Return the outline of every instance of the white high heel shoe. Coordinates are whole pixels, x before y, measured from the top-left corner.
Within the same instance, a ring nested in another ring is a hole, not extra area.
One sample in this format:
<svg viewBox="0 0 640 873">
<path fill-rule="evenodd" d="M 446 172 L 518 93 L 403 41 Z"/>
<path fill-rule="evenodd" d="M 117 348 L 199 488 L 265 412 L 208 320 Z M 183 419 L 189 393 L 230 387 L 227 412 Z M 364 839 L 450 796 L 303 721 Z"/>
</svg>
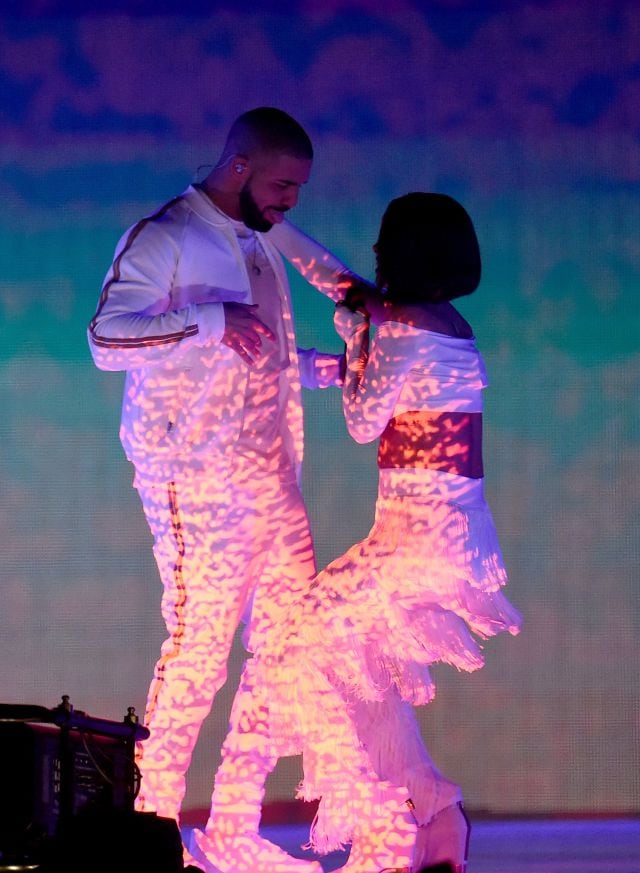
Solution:
<svg viewBox="0 0 640 873">
<path fill-rule="evenodd" d="M 438 864 L 449 863 L 453 873 L 465 873 L 467 865 L 471 827 L 462 803 L 458 802 L 442 810 L 425 825 L 418 827 L 412 864 L 412 873 L 418 873 L 422 870 Z"/>
</svg>

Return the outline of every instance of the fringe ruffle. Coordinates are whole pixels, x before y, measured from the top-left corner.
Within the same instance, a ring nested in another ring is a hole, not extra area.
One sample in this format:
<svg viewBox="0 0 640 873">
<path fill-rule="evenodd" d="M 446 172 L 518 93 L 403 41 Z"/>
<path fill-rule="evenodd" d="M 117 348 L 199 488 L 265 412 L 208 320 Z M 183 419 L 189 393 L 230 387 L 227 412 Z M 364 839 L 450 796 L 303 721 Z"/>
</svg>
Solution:
<svg viewBox="0 0 640 873">
<path fill-rule="evenodd" d="M 264 684 L 269 688 L 269 710 L 274 749 L 278 755 L 304 754 L 304 778 L 297 796 L 308 801 L 321 798 L 309 845 L 321 854 L 343 847 L 352 837 L 360 800 L 354 786 L 372 786 L 379 777 L 395 779 L 396 774 L 378 774 L 352 718 L 354 709 L 366 702 L 380 706 L 376 730 L 389 733 L 391 746 L 403 743 L 404 727 L 397 736 L 397 704 L 427 704 L 436 693 L 428 666 L 443 662 L 466 672 L 483 666 L 481 640 L 502 632 L 519 633 L 522 616 L 501 591 L 508 580 L 492 516 L 482 494 L 482 481 L 433 477 L 439 493 L 400 493 L 406 482 L 382 475 L 375 522 L 368 536 L 323 570 L 291 612 L 287 624 L 276 629 L 257 655 Z M 412 788 L 420 795 L 421 817 L 425 820 L 458 798 L 458 789 L 425 764 L 424 786 L 417 778 Z M 454 499 L 445 499 L 448 487 L 458 490 Z"/>
</svg>

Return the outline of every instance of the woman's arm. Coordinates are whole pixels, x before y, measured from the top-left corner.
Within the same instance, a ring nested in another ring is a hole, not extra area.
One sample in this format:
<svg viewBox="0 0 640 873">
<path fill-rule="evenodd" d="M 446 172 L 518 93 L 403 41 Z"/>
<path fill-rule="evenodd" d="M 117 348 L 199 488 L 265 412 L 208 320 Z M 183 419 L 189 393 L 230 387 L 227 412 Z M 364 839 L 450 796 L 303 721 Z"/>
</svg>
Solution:
<svg viewBox="0 0 640 873">
<path fill-rule="evenodd" d="M 346 342 L 346 372 L 343 390 L 343 408 L 345 419 L 350 435 L 359 443 L 371 442 L 382 433 L 393 414 L 400 393 L 413 361 L 412 350 L 414 346 L 411 328 L 395 322 L 385 322 L 378 329 L 370 344 L 369 319 L 360 312 L 353 313 L 345 305 L 337 306 L 334 321 L 336 328 Z"/>
</svg>

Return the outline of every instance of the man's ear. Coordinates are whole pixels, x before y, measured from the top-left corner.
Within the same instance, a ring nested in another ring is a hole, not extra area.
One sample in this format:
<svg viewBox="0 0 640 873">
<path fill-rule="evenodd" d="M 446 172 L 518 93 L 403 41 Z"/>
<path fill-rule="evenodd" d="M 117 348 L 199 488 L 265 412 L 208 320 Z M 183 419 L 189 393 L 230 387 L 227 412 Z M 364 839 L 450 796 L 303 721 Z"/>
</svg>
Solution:
<svg viewBox="0 0 640 873">
<path fill-rule="evenodd" d="M 234 155 L 231 162 L 231 171 L 232 175 L 241 177 L 248 175 L 248 158 L 243 155 Z"/>
</svg>

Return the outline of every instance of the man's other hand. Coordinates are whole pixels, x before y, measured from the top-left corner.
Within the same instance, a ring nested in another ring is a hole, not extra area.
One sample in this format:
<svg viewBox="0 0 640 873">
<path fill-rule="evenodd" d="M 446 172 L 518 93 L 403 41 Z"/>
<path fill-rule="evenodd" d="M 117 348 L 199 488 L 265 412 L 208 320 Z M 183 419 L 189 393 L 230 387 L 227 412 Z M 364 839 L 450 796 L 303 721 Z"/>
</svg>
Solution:
<svg viewBox="0 0 640 873">
<path fill-rule="evenodd" d="M 225 318 L 225 330 L 221 342 L 238 354 L 247 364 L 252 365 L 260 355 L 262 343 L 262 337 L 275 342 L 276 336 L 256 315 L 257 304 L 244 304 L 226 301 L 223 305 Z"/>
</svg>

